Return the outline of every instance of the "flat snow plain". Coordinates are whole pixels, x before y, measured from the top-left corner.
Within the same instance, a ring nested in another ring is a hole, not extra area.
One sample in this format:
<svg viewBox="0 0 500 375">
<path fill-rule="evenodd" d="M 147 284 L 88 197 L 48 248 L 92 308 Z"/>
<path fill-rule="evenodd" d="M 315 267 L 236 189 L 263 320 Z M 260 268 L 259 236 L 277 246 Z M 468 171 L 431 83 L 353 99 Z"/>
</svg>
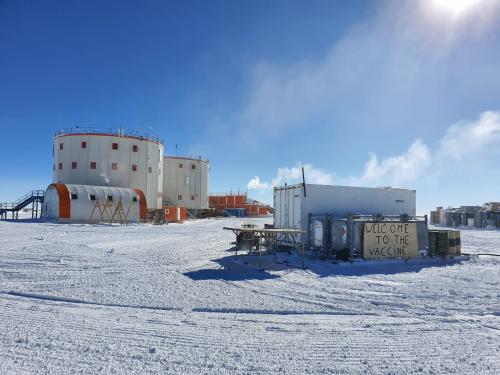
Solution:
<svg viewBox="0 0 500 375">
<path fill-rule="evenodd" d="M 239 225 L 242 219 L 210 219 L 164 226 L 139 225 L 119 226 L 18 222 L 0 222 L 0 374 L 36 373 L 110 373 L 236 374 L 277 373 L 305 374 L 332 373 L 401 374 L 414 373 L 499 374 L 500 367 L 500 258 L 485 256 L 462 262 L 435 260 L 396 263 L 376 262 L 338 266 L 325 261 L 306 259 L 307 270 L 285 267 L 266 262 L 266 271 L 257 271 L 254 258 L 234 259 L 230 249 L 234 234 L 222 230 L 222 226 Z M 464 230 L 462 234 L 463 252 L 500 254 L 500 231 Z M 270 219 L 252 219 L 261 226 Z"/>
</svg>

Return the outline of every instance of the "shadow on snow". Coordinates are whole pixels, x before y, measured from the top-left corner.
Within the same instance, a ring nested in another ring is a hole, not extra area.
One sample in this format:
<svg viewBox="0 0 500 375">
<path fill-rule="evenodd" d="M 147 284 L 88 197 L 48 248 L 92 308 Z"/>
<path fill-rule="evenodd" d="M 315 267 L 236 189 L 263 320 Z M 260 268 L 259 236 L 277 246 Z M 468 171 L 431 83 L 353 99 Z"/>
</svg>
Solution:
<svg viewBox="0 0 500 375">
<path fill-rule="evenodd" d="M 244 255 L 236 257 L 233 254 L 222 258 L 211 260 L 220 265 L 220 268 L 210 268 L 187 272 L 183 274 L 193 280 L 218 280 L 233 281 L 256 280 L 261 280 L 274 279 L 279 277 L 279 275 L 272 274 L 267 271 L 273 270 L 284 269 L 278 265 L 275 265 L 272 257 L 268 256 L 262 256 L 262 269 L 259 269 L 257 256 L 252 256 Z"/>
</svg>

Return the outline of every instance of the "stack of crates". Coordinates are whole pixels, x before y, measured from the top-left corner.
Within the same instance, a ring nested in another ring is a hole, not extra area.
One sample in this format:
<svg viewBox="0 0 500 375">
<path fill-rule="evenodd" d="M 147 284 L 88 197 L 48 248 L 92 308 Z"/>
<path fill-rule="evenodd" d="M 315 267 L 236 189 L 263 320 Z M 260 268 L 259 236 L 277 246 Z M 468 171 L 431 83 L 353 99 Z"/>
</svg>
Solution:
<svg viewBox="0 0 500 375">
<path fill-rule="evenodd" d="M 457 255 L 461 255 L 461 244 L 460 231 L 456 230 L 428 230 L 428 256 L 438 256 Z"/>
</svg>

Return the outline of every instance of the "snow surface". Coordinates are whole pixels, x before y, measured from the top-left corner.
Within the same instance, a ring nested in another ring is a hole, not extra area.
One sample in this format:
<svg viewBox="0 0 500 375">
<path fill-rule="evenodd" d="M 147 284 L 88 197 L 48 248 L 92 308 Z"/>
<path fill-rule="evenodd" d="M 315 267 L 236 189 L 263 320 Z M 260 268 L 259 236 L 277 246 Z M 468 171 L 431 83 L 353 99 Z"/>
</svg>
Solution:
<svg viewBox="0 0 500 375">
<path fill-rule="evenodd" d="M 139 225 L 78 225 L 31 222 L 0 222 L 0 374 L 37 373 L 94 373 L 126 374 L 131 373 L 220 374 L 289 373 L 296 374 L 343 373 L 393 374 L 414 373 L 498 374 L 500 369 L 500 257 L 477 256 L 469 261 L 425 260 L 336 265 L 326 261 L 306 259 L 307 270 L 273 264 L 271 256 L 265 258 L 265 271 L 258 271 L 255 257 L 234 257 L 230 243 L 235 236 L 221 227 L 239 225 L 242 219 L 205 219 L 163 226 Z M 464 230 L 462 234 L 463 252 L 500 254 L 500 231 Z M 263 225 L 268 219 L 245 220 Z"/>
</svg>

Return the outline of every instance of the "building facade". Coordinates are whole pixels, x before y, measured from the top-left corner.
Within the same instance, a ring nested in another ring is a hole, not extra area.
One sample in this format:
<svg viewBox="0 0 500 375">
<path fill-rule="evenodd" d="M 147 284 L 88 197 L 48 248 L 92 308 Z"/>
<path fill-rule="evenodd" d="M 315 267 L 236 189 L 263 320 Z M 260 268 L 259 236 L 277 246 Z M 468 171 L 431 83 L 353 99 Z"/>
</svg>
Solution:
<svg viewBox="0 0 500 375">
<path fill-rule="evenodd" d="M 189 209 L 209 209 L 208 194 L 209 172 L 209 161 L 201 158 L 195 158 L 172 156 L 165 156 L 163 162 L 163 204 L 166 206 L 183 206 Z"/>
<path fill-rule="evenodd" d="M 148 209 L 158 209 L 162 207 L 164 174 L 163 159 L 164 148 L 163 141 L 157 137 L 143 136 L 137 133 L 126 132 L 121 130 L 99 131 L 76 128 L 69 130 L 59 131 L 55 137 L 53 147 L 53 183 L 101 186 L 140 189 L 145 195 Z"/>
</svg>

